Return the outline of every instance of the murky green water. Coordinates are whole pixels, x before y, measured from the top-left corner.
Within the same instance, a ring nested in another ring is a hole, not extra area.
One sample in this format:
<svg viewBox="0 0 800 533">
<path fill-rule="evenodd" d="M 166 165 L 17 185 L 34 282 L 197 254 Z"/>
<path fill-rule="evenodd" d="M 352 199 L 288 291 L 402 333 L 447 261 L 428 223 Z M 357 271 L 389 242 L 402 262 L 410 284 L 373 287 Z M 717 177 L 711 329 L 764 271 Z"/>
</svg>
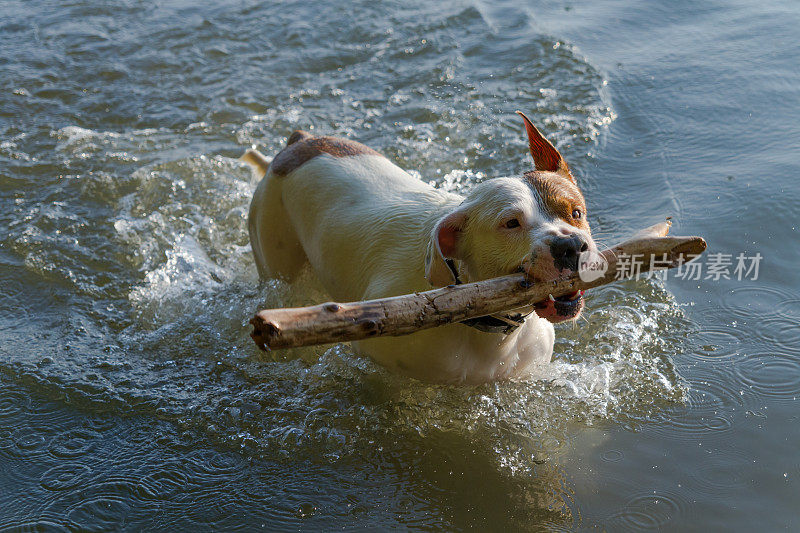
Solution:
<svg viewBox="0 0 800 533">
<path fill-rule="evenodd" d="M 0 15 L 0 527 L 58 529 L 299 529 L 367 528 L 458 529 L 796 529 L 800 481 L 798 397 L 800 393 L 800 253 L 797 243 L 800 10 L 790 1 L 651 4 L 560 2 L 283 3 L 224 1 L 199 7 L 183 2 L 7 1 Z M 249 341 L 247 320 L 257 308 L 323 300 L 314 283 L 258 285 L 246 231 L 246 211 L 255 183 L 236 158 L 251 145 L 273 155 L 295 127 L 359 139 L 426 179 L 455 190 L 497 175 L 512 175 L 530 167 L 515 109 L 523 109 L 556 141 L 584 188 L 595 233 L 606 244 L 672 214 L 678 220 L 674 232 L 705 235 L 712 253 L 763 255 L 758 279 L 643 280 L 592 291 L 583 322 L 559 327 L 555 359 L 546 380 L 469 388 L 430 386 L 395 376 L 341 347 L 263 355 Z"/>
</svg>

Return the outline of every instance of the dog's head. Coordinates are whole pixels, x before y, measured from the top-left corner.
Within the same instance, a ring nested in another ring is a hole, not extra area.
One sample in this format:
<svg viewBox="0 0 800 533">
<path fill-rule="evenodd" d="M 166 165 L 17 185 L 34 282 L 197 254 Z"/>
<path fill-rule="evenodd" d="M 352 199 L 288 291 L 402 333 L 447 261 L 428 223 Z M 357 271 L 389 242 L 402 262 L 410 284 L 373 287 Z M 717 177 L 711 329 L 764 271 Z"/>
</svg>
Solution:
<svg viewBox="0 0 800 533">
<path fill-rule="evenodd" d="M 526 173 L 520 178 L 495 178 L 481 183 L 472 189 L 461 205 L 440 219 L 433 229 L 426 259 L 426 279 L 436 287 L 456 282 L 445 260 L 450 259 L 458 261 L 470 282 L 524 271 L 532 281 L 548 281 L 577 270 L 581 252 L 596 250 L 588 222 L 584 198 L 560 153 L 541 134 L 524 114 L 518 112 L 524 120 L 535 170 Z M 537 315 L 553 323 L 577 318 L 584 306 L 582 290 L 571 295 L 535 303 Z"/>
</svg>

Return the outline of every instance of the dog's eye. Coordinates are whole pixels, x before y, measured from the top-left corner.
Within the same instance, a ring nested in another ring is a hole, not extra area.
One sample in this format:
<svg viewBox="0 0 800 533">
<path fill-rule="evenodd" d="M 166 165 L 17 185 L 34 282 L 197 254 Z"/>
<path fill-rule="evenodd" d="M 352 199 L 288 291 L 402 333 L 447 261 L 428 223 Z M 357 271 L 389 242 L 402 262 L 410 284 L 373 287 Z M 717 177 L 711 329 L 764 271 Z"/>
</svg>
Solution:
<svg viewBox="0 0 800 533">
<path fill-rule="evenodd" d="M 518 219 L 514 218 L 509 220 L 505 223 L 505 227 L 509 229 L 520 227 L 520 223 Z"/>
<path fill-rule="evenodd" d="M 577 209 L 574 209 L 572 213 L 572 217 L 577 220 L 582 218 L 582 214 L 581 210 Z"/>
</svg>

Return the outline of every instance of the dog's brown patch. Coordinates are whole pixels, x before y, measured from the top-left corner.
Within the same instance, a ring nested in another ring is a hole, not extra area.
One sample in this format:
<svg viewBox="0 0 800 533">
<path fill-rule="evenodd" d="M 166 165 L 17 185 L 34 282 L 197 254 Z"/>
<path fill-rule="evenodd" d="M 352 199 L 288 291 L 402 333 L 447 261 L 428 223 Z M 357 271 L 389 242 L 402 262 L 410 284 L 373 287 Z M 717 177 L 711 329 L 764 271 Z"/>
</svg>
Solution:
<svg viewBox="0 0 800 533">
<path fill-rule="evenodd" d="M 562 175 L 551 172 L 530 171 L 524 174 L 524 178 L 527 182 L 536 192 L 541 200 L 543 209 L 555 216 L 578 228 L 589 231 L 590 229 L 587 221 L 585 201 L 580 189 L 571 181 Z M 575 209 L 581 210 L 581 217 L 577 219 L 571 215 Z"/>
<path fill-rule="evenodd" d="M 295 130 L 290 136 L 287 141 L 287 146 L 295 143 L 298 141 L 313 137 L 313 135 L 306 131 L 302 130 Z"/>
<path fill-rule="evenodd" d="M 271 164 L 272 173 L 281 176 L 287 175 L 315 157 L 323 154 L 327 154 L 336 157 L 348 157 L 362 155 L 381 155 L 376 151 L 356 141 L 334 137 L 314 137 L 307 132 L 298 129 L 289 138 L 287 147 L 275 156 Z"/>
</svg>

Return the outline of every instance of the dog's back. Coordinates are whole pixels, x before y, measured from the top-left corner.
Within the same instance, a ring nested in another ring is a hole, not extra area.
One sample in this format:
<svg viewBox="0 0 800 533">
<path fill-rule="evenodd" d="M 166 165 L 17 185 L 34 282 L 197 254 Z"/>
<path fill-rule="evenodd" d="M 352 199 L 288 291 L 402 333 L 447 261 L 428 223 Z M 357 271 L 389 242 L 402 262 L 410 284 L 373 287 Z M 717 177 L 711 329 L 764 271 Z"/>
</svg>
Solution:
<svg viewBox="0 0 800 533">
<path fill-rule="evenodd" d="M 261 278 L 276 277 L 292 280 L 308 260 L 332 297 L 341 300 L 354 300 L 425 289 L 422 260 L 409 264 L 423 255 L 427 242 L 422 230 L 445 204 L 459 203 L 460 197 L 439 191 L 408 174 L 377 152 L 358 142 L 332 137 L 315 137 L 306 132 L 296 131 L 290 137 L 287 145 L 267 166 L 263 155 L 249 150 L 242 159 L 264 173 L 250 207 L 249 230 L 256 262 Z"/>
</svg>

